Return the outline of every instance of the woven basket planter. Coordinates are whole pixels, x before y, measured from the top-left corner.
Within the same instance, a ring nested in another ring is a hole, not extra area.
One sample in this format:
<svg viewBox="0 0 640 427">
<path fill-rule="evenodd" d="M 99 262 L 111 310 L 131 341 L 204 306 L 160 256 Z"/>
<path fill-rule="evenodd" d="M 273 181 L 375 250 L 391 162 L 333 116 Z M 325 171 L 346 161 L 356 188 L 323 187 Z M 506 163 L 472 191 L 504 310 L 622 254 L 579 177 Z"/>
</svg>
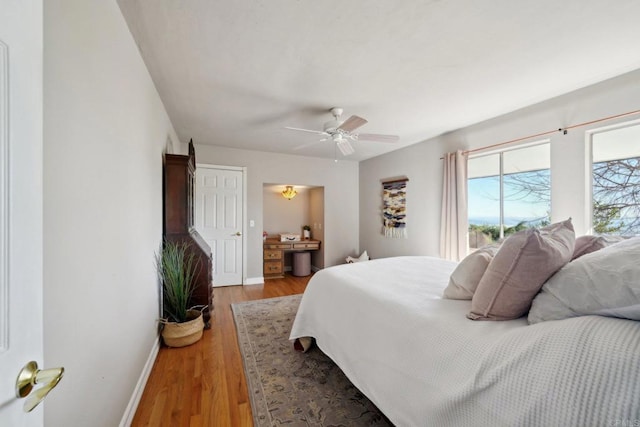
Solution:
<svg viewBox="0 0 640 427">
<path fill-rule="evenodd" d="M 182 323 L 169 322 L 165 322 L 162 331 L 162 337 L 165 344 L 170 347 L 182 347 L 190 345 L 200 340 L 203 334 L 204 324 L 202 312 L 198 310 L 188 310 L 188 317 L 194 317 L 193 319 Z"/>
</svg>

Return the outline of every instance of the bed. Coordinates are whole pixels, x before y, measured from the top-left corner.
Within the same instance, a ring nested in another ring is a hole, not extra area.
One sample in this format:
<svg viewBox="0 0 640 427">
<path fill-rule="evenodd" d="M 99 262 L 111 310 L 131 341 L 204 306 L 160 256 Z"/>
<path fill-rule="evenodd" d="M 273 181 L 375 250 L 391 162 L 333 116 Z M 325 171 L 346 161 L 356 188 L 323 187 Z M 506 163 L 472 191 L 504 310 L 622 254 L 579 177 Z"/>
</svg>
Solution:
<svg viewBox="0 0 640 427">
<path fill-rule="evenodd" d="M 640 322 L 626 319 L 587 315 L 529 325 L 526 317 L 505 321 L 472 321 L 467 318 L 472 301 L 443 299 L 443 292 L 457 263 L 431 257 L 395 257 L 333 267 L 317 272 L 307 286 L 291 331 L 290 339 L 313 337 L 317 346 L 333 360 L 356 386 L 397 426 L 640 426 Z"/>
</svg>

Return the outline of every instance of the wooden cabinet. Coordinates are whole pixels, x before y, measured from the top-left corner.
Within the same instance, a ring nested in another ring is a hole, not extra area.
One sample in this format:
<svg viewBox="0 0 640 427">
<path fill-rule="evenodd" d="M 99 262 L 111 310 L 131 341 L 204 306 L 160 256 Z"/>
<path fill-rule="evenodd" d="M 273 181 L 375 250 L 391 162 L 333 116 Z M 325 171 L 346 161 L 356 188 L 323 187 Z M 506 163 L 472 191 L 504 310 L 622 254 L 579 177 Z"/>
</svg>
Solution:
<svg viewBox="0 0 640 427">
<path fill-rule="evenodd" d="M 165 154 L 163 164 L 163 235 L 166 240 L 182 243 L 187 242 L 198 266 L 195 276 L 196 282 L 190 305 L 206 305 L 207 309 L 203 312 L 205 324 L 209 327 L 213 300 L 212 285 L 212 254 L 209 246 L 194 228 L 194 193 L 195 153 L 192 142 L 189 142 L 189 155 L 181 155 Z"/>
<path fill-rule="evenodd" d="M 268 239 L 264 241 L 263 248 L 263 275 L 265 279 L 276 278 L 281 278 L 284 274 L 284 251 L 304 251 L 319 250 L 321 242 L 317 240 L 282 242 L 272 239 Z"/>
</svg>

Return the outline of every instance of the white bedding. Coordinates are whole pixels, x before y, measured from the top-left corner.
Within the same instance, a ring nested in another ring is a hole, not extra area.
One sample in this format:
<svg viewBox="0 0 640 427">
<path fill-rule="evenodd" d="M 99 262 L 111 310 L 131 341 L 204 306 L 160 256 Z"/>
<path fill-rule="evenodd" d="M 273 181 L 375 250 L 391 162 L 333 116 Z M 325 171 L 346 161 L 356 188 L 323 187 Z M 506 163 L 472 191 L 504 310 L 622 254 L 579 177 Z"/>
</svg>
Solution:
<svg viewBox="0 0 640 427">
<path fill-rule="evenodd" d="M 335 361 L 355 385 L 373 401 L 393 423 L 399 426 L 535 426 L 605 426 L 640 425 L 640 322 L 592 316 L 528 325 L 525 318 L 509 321 L 472 321 L 464 317 L 470 308 L 471 301 L 441 299 L 441 295 L 457 263 L 429 257 L 398 257 L 333 267 L 315 273 L 304 294 L 289 338 L 314 337 L 319 348 Z"/>
</svg>

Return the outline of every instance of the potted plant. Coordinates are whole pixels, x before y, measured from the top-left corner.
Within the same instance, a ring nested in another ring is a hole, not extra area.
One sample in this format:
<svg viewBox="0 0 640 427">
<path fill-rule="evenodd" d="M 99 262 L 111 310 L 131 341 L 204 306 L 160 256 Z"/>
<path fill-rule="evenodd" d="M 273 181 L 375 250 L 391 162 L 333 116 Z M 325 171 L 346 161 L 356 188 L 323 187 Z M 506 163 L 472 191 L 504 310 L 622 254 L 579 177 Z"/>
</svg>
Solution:
<svg viewBox="0 0 640 427">
<path fill-rule="evenodd" d="M 159 278 L 162 284 L 163 296 L 163 320 L 162 336 L 166 345 L 170 347 L 182 347 L 195 343 L 202 337 L 204 326 L 202 311 L 205 307 L 198 309 L 189 305 L 195 285 L 195 275 L 198 265 L 193 254 L 189 250 L 189 243 L 183 242 L 179 243 L 165 240 L 156 257 L 156 265 Z"/>
<path fill-rule="evenodd" d="M 310 239 L 310 235 L 311 227 L 308 225 L 304 225 L 303 228 L 303 233 L 305 241 Z"/>
</svg>

